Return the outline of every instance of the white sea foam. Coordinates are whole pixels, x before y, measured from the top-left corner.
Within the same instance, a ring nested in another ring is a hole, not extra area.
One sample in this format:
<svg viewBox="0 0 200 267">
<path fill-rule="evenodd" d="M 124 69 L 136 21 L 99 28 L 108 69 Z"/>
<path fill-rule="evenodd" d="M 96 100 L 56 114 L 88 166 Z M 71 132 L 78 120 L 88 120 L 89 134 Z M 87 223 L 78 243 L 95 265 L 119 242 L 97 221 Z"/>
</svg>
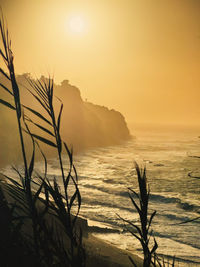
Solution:
<svg viewBox="0 0 200 267">
<path fill-rule="evenodd" d="M 117 215 L 118 213 L 121 217 L 133 220 L 137 220 L 137 214 L 133 208 L 128 196 L 128 186 L 137 191 L 137 177 L 134 168 L 134 159 L 142 166 L 146 166 L 148 180 L 151 190 L 150 211 L 158 210 L 153 224 L 154 234 L 158 242 L 159 246 L 158 252 L 165 255 L 176 256 L 180 261 L 179 266 L 200 266 L 200 243 L 199 238 L 200 220 L 195 221 L 187 224 L 178 224 L 187 220 L 200 216 L 200 179 L 188 177 L 188 173 L 192 172 L 196 173 L 200 173 L 200 159 L 187 156 L 189 155 L 200 155 L 200 142 L 198 138 L 199 132 L 187 131 L 172 132 L 160 131 L 150 132 L 146 131 L 138 134 L 138 137 L 119 146 L 115 146 L 96 149 L 91 149 L 75 156 L 74 161 L 79 177 L 79 185 L 82 197 L 81 215 L 98 223 L 102 222 L 111 227 L 117 227 L 121 232 L 123 228 L 123 223 Z M 114 233 L 109 234 L 101 233 L 97 233 L 101 238 L 106 239 L 119 246 L 131 250 L 136 250 L 141 252 L 139 244 L 130 236 L 125 232 L 120 234 Z M 59 179 L 58 163 L 56 159 L 51 161 L 49 169 L 49 174 L 52 178 L 55 176 Z M 43 167 L 38 165 L 39 170 Z"/>
</svg>

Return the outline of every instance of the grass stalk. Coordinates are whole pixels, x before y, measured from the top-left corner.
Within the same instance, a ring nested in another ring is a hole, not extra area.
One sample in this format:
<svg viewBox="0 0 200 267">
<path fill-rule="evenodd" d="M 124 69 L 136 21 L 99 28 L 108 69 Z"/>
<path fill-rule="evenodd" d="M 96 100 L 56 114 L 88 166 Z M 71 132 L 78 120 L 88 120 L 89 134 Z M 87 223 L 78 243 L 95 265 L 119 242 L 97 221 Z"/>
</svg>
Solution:
<svg viewBox="0 0 200 267">
<path fill-rule="evenodd" d="M 0 68 L 0 73 L 11 82 L 12 87 L 12 91 L 0 82 L 0 86 L 13 97 L 14 105 L 0 98 L 0 103 L 9 108 L 16 111 L 17 123 L 25 172 L 23 176 L 16 168 L 21 183 L 19 183 L 11 177 L 3 176 L 12 184 L 7 184 L 6 187 L 9 194 L 14 200 L 17 200 L 16 209 L 21 213 L 25 213 L 24 218 L 32 221 L 33 240 L 33 251 L 30 247 L 31 254 L 36 255 L 36 264 L 33 266 L 47 266 L 46 263 L 49 262 L 49 256 L 52 260 L 52 265 L 55 261 L 59 262 L 58 266 L 68 266 L 79 267 L 84 266 L 84 251 L 82 247 L 82 243 L 81 234 L 78 242 L 75 226 L 75 222 L 78 215 L 81 203 L 81 198 L 77 183 L 77 175 L 73 164 L 72 155 L 67 146 L 61 139 L 60 134 L 60 123 L 63 104 L 61 106 L 57 121 L 55 115 L 53 103 L 53 81 L 49 78 L 48 83 L 42 84 L 38 79 L 38 84 L 30 81 L 37 94 L 31 92 L 32 96 L 40 103 L 50 117 L 50 121 L 47 119 L 36 110 L 21 104 L 20 97 L 20 91 L 15 76 L 11 43 L 8 36 L 8 32 L 4 25 L 3 15 L 0 19 L 0 29 L 4 51 L 0 50 L 0 55 L 5 63 L 9 73 L 9 75 Z M 47 160 L 38 143 L 37 139 L 47 144 L 57 148 L 60 168 L 62 177 L 65 195 L 63 196 L 60 191 L 55 178 L 53 187 L 46 176 L 47 168 Z M 69 252 L 64 246 L 62 240 L 55 228 L 47 226 L 44 217 L 49 209 L 53 211 L 57 218 L 64 227 L 65 231 L 71 243 Z M 39 177 L 41 182 L 37 183 L 33 179 L 35 155 L 35 145 L 38 144 L 39 149 L 43 156 L 45 163 L 45 172 L 44 177 Z M 22 129 L 22 122 L 25 126 L 25 131 L 31 139 L 33 147 L 32 151 L 32 155 L 29 165 L 27 160 L 26 149 Z M 31 122 L 42 130 L 54 137 L 55 143 L 44 137 L 32 133 L 29 128 L 27 122 Z M 45 123 L 49 124 L 51 128 L 49 131 L 45 126 L 37 124 L 22 112 L 22 108 L 39 117 Z M 70 167 L 68 175 L 65 177 L 62 155 L 62 142 L 70 160 Z M 73 183 L 75 190 L 71 198 L 68 195 L 68 186 L 70 178 Z M 76 199 L 78 200 L 78 208 L 74 218 L 72 218 L 71 209 Z M 14 228 L 13 221 L 20 220 L 20 216 L 13 215 L 10 226 Z M 44 207 L 43 211 L 38 210 L 37 203 L 39 201 L 43 202 Z M 46 199 L 43 200 L 39 197 L 44 190 Z M 33 182 L 37 187 L 36 192 L 31 188 Z M 50 194 L 54 201 L 50 205 L 49 198 Z M 75 180 L 71 173 L 73 168 L 75 175 Z M 73 252 L 75 247 L 79 254 Z M 65 200 L 67 205 L 67 212 L 65 206 Z"/>
<path fill-rule="evenodd" d="M 146 170 L 140 170 L 140 169 L 137 163 L 135 163 L 135 168 L 136 170 L 139 189 L 139 193 L 129 188 L 129 196 L 131 201 L 139 216 L 139 221 L 140 221 L 139 225 L 136 223 L 124 219 L 120 217 L 123 221 L 131 227 L 131 229 L 126 226 L 125 227 L 131 234 L 135 238 L 139 241 L 142 247 L 143 253 L 143 267 L 156 266 L 153 261 L 154 256 L 158 247 L 158 245 L 154 237 L 154 243 L 152 247 L 150 247 L 149 242 L 152 235 L 151 224 L 155 215 L 157 214 L 155 210 L 150 216 L 148 210 L 150 191 L 148 188 L 146 174 Z M 133 266 L 136 266 L 134 260 L 129 257 L 130 260 Z M 136 234 L 135 232 L 136 229 Z"/>
<path fill-rule="evenodd" d="M 139 223 L 124 219 L 119 216 L 125 224 L 125 229 L 135 238 L 139 241 L 142 247 L 143 253 L 143 267 L 158 267 L 156 266 L 165 267 L 167 263 L 169 267 L 170 264 L 173 267 L 175 266 L 175 257 L 173 257 L 171 264 L 168 259 L 166 264 L 164 257 L 160 259 L 157 254 L 156 251 L 158 247 L 156 240 L 153 236 L 153 231 L 151 227 L 155 214 L 156 216 L 156 211 L 150 214 L 148 208 L 149 206 L 150 190 L 147 183 L 146 169 L 140 169 L 137 163 L 135 161 L 135 166 L 139 191 L 138 193 L 129 187 L 129 196 L 134 208 L 137 212 L 139 217 Z M 129 257 L 131 263 L 134 267 L 138 267 L 137 266 L 133 259 Z M 153 243 L 154 244 L 150 245 L 150 240 L 153 237 Z"/>
<path fill-rule="evenodd" d="M 58 189 L 58 185 L 56 180 L 54 180 L 54 186 L 52 186 L 48 180 L 47 185 L 58 209 L 59 210 L 54 209 L 57 213 L 63 225 L 70 240 L 70 255 L 72 259 L 72 266 L 77 266 L 73 264 L 74 254 L 74 249 L 81 244 L 81 237 L 77 237 L 75 226 L 75 224 L 79 211 L 81 203 L 81 196 L 78 188 L 77 181 L 77 176 L 75 167 L 74 167 L 72 154 L 69 149 L 67 145 L 62 140 L 60 134 L 60 124 L 63 105 L 61 101 L 60 110 L 58 116 L 56 121 L 56 119 L 53 102 L 53 98 L 54 86 L 53 81 L 49 76 L 48 80 L 42 80 L 44 81 L 37 80 L 36 82 L 29 79 L 28 81 L 33 91 L 29 90 L 29 91 L 43 108 L 47 116 L 44 117 L 40 115 L 39 117 L 47 122 L 49 128 L 44 128 L 34 123 L 35 125 L 47 133 L 49 133 L 51 138 L 53 137 L 55 141 L 50 140 L 45 138 L 41 139 L 38 135 L 34 134 L 32 136 L 37 139 L 44 142 L 49 145 L 56 147 L 58 155 L 59 162 L 64 190 L 64 198 L 66 202 L 66 208 L 63 202 L 62 197 Z M 63 145 L 68 155 L 70 163 L 69 171 L 67 176 L 65 176 L 63 164 L 62 151 L 62 147 Z M 73 204 L 76 199 L 78 200 L 78 207 L 76 215 L 72 215 L 71 211 Z M 69 198 L 68 187 L 70 179 L 74 186 L 74 192 L 71 198 L 70 196 Z M 72 169 L 75 173 L 75 179 L 73 178 L 72 173 Z M 36 113 L 29 110 L 33 113 L 38 116 Z M 60 196 L 57 198 L 58 194 Z"/>
<path fill-rule="evenodd" d="M 13 60 L 13 56 L 11 48 L 11 42 L 9 38 L 8 30 L 6 30 L 3 15 L 1 15 L 0 23 L 0 27 L 1 35 L 4 49 L 4 53 L 0 48 L 0 53 L 7 67 L 9 73 L 9 77 L 2 69 L 1 72 L 8 80 L 10 80 L 12 87 L 12 95 L 14 99 L 16 115 L 18 127 L 20 142 L 21 146 L 22 156 L 24 164 L 25 176 L 27 180 L 28 178 L 28 169 L 26 153 L 25 149 L 24 140 L 22 132 L 21 119 L 21 104 L 20 99 L 19 88 L 16 81 L 14 67 Z M 27 186 L 29 186 L 29 183 L 27 183 Z"/>
</svg>

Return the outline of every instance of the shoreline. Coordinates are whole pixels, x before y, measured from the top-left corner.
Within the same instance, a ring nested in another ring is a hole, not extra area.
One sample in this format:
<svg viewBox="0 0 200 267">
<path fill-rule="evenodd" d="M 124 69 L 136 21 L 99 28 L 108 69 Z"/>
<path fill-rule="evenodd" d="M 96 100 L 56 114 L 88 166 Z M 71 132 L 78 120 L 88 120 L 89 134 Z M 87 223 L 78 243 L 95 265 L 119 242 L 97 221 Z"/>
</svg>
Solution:
<svg viewBox="0 0 200 267">
<path fill-rule="evenodd" d="M 120 234 L 121 232 L 119 229 L 115 228 L 103 223 L 84 218 L 87 222 L 87 237 L 89 237 L 84 240 L 86 243 L 86 247 L 87 249 L 88 245 L 89 242 L 89 247 L 91 250 L 91 245 L 90 243 L 93 243 L 93 245 L 97 246 L 96 250 L 96 254 L 98 254 L 101 259 L 97 259 L 98 262 L 102 260 L 103 260 L 105 265 L 99 265 L 102 266 L 114 266 L 125 267 L 132 266 L 129 257 L 131 257 L 137 265 L 139 267 L 139 266 L 143 266 L 142 259 L 138 254 L 133 252 L 126 249 L 121 248 L 109 241 L 95 235 L 97 234 L 108 235 L 106 234 L 113 233 Z M 94 256 L 95 257 L 98 255 Z M 91 267 L 93 266 L 92 264 Z"/>
<path fill-rule="evenodd" d="M 142 267 L 142 260 L 139 256 L 132 253 L 126 250 L 121 249 L 108 242 L 97 237 L 93 233 L 94 231 L 90 227 L 96 223 L 80 216 L 77 217 L 76 227 L 77 229 L 81 228 L 83 232 L 83 247 L 85 248 L 86 256 L 86 266 L 89 267 L 128 267 L 132 266 L 129 257 L 131 257 L 135 262 L 137 267 Z M 52 225 L 52 220 L 57 225 L 61 232 L 63 231 L 59 221 L 55 220 L 52 214 L 48 212 L 45 216 L 45 221 L 46 219 L 47 224 Z M 14 200 L 6 191 L 4 182 L 2 181 L 1 184 L 1 188 L 5 198 L 9 202 L 7 203 L 12 203 Z M 26 223 L 23 228 L 24 233 L 31 231 L 31 225 L 28 223 Z M 43 205 L 43 203 L 39 203 L 38 208 L 39 210 Z M 101 224 L 103 230 L 106 229 L 106 225 Z M 88 220 L 90 225 L 88 227 Z M 2 176 L 2 180 L 5 180 Z M 2 209 L 0 213 L 3 213 Z M 111 230 L 113 229 L 109 228 Z"/>
<path fill-rule="evenodd" d="M 128 267 L 132 266 L 131 262 L 129 258 L 130 257 L 133 259 L 136 264 L 137 267 L 142 267 L 142 260 L 140 257 L 125 250 L 120 249 L 113 245 L 96 237 L 91 233 L 89 233 L 88 236 L 83 239 L 83 244 L 85 245 L 86 253 L 86 266 L 89 267 L 95 267 L 93 266 L 100 267 Z"/>
</svg>

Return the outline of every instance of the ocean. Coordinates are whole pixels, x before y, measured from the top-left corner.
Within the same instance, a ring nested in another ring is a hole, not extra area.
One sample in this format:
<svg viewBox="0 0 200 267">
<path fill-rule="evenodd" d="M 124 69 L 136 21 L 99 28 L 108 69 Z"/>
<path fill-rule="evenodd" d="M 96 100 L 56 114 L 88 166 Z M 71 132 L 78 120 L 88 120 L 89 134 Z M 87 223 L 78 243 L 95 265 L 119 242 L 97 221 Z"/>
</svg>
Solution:
<svg viewBox="0 0 200 267">
<path fill-rule="evenodd" d="M 82 152 L 74 156 L 74 161 L 79 179 L 79 187 L 82 198 L 82 203 L 80 215 L 88 219 L 89 225 L 96 226 L 97 231 L 94 234 L 100 238 L 119 247 L 140 255 L 143 254 L 139 242 L 125 230 L 124 222 L 119 217 L 136 222 L 138 221 L 138 216 L 129 198 L 128 192 L 128 188 L 138 191 L 137 179 L 134 162 L 136 161 L 140 167 L 146 168 L 148 182 L 150 189 L 150 200 L 149 209 L 151 213 L 156 209 L 157 212 L 152 224 L 153 234 L 158 244 L 158 248 L 157 252 L 161 255 L 176 257 L 177 266 L 200 266 L 200 219 L 187 223 L 183 222 L 200 216 L 200 177 L 200 147 L 200 129 L 188 127 L 161 127 L 139 126 L 132 129 L 133 138 L 119 145 L 92 149 Z M 61 181 L 57 159 L 51 159 L 49 162 L 48 174 L 50 178 L 56 176 Z M 38 162 L 37 169 L 42 170 L 42 165 Z"/>
</svg>

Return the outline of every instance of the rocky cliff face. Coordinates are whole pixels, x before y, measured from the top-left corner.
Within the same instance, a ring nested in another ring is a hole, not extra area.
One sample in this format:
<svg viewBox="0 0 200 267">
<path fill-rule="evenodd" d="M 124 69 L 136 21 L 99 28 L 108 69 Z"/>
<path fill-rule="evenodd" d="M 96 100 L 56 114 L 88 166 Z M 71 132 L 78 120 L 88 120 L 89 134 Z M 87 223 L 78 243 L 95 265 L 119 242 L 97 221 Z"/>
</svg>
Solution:
<svg viewBox="0 0 200 267">
<path fill-rule="evenodd" d="M 60 104 L 59 97 L 64 105 L 61 124 L 62 136 L 68 145 L 73 146 L 74 150 L 78 151 L 90 147 L 112 145 L 120 144 L 122 141 L 130 138 L 130 134 L 126 124 L 125 119 L 121 113 L 112 109 L 110 111 L 107 107 L 96 105 L 82 100 L 81 94 L 79 89 L 68 82 L 68 80 L 64 80 L 60 85 L 55 85 L 53 94 L 59 98 L 54 97 L 55 108 L 58 110 Z M 1 142 L 0 147 L 0 161 L 2 162 L 6 154 L 11 154 L 7 157 L 15 157 L 17 161 L 20 154 L 20 150 L 15 115 L 12 110 L 7 109 L 6 107 L 0 104 L 0 130 L 1 128 L 0 137 Z M 17 80 L 20 86 L 21 98 L 22 103 L 37 110 L 37 111 L 43 113 L 42 109 L 26 89 L 24 87 L 30 87 L 27 81 L 29 74 L 17 75 Z M 0 98 L 12 103 L 9 97 L 11 96 L 0 89 Z M 9 82 L 0 75 L 0 82 L 10 88 Z M 34 133 L 38 129 L 33 129 Z M 45 77 L 41 77 L 41 79 L 45 79 Z"/>
<path fill-rule="evenodd" d="M 62 125 L 63 125 L 62 131 L 67 140 L 75 146 L 81 148 L 97 146 L 111 145 L 118 144 L 122 141 L 130 138 L 130 134 L 123 115 L 119 112 L 114 110 L 110 110 L 106 107 L 93 104 L 82 100 L 80 92 L 78 88 L 69 84 L 70 83 L 66 80 L 61 83 L 61 85 L 55 85 L 55 95 L 62 99 L 64 104 L 63 117 Z"/>
</svg>

